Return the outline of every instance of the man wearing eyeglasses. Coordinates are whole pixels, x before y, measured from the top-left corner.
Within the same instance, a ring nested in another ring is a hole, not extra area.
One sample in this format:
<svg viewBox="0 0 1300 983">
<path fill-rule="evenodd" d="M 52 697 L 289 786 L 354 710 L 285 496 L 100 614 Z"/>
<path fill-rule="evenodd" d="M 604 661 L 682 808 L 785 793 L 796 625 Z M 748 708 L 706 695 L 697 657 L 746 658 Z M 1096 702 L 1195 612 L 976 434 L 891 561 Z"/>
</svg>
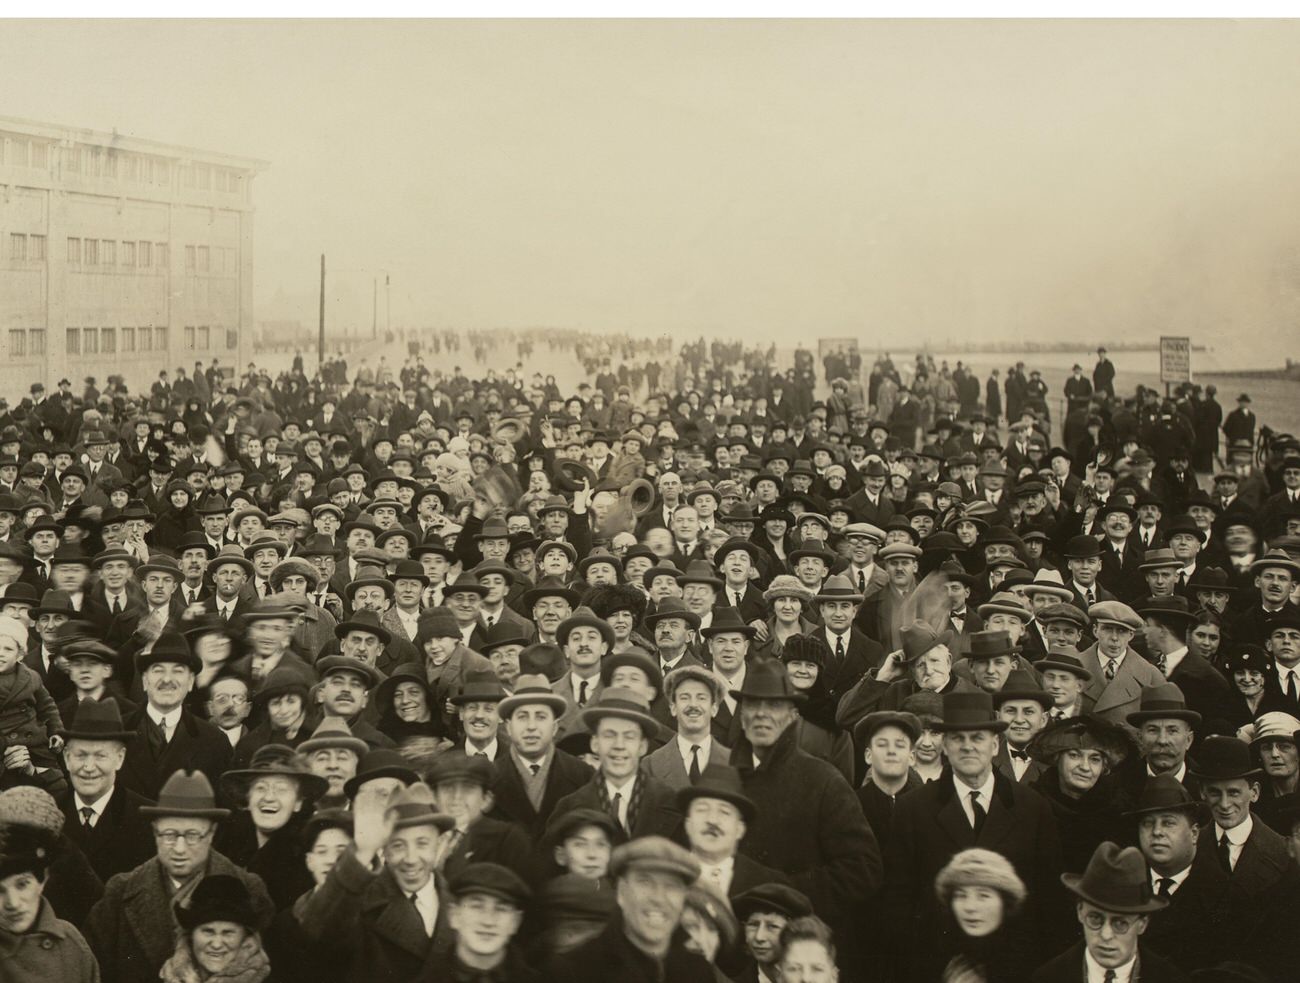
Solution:
<svg viewBox="0 0 1300 983">
<path fill-rule="evenodd" d="M 1139 983 L 1174 983 L 1187 980 L 1187 976 L 1140 941 L 1148 926 L 1150 914 L 1168 906 L 1168 899 L 1153 895 L 1143 854 L 1135 847 L 1121 848 L 1112 842 L 1103 842 L 1097 847 L 1083 875 L 1061 874 L 1061 881 L 1076 898 L 1076 913 L 1085 938 L 1037 969 L 1031 979 L 1032 983 Z"/>
<path fill-rule="evenodd" d="M 259 930 L 266 930 L 275 910 L 262 878 L 237 866 L 212 847 L 219 822 L 229 816 L 229 811 L 216 806 L 213 788 L 202 772 L 175 771 L 159 792 L 157 805 L 142 806 L 138 812 L 150 826 L 155 855 L 128 872 L 115 874 L 107 883 L 103 896 L 92 908 L 85 925 L 85 935 L 99 963 L 103 980 L 115 983 L 157 983 L 164 963 L 174 952 L 178 927 L 174 914 L 176 907 L 188 907 L 196 886 L 207 877 L 226 874 L 240 879 L 250 894 Z"/>
</svg>

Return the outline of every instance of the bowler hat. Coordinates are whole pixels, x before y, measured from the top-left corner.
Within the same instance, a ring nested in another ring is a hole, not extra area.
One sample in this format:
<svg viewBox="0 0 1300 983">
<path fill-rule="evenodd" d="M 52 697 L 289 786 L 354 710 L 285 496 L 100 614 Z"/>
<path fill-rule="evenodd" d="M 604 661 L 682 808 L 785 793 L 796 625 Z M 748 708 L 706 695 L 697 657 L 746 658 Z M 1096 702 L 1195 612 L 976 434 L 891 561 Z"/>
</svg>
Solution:
<svg viewBox="0 0 1300 983">
<path fill-rule="evenodd" d="M 1148 721 L 1160 719 L 1174 719 L 1181 720 L 1195 727 L 1203 720 L 1199 713 L 1188 708 L 1183 692 L 1175 683 L 1167 682 L 1143 688 L 1138 711 L 1129 713 L 1125 719 L 1130 726 L 1140 727 Z"/>
<path fill-rule="evenodd" d="M 630 689 L 621 687 L 611 687 L 603 690 L 597 700 L 589 704 L 580 714 L 585 728 L 594 733 L 600 720 L 613 717 L 638 724 L 646 737 L 657 735 L 660 729 L 659 724 L 650 714 L 649 705 L 640 694 Z"/>
<path fill-rule="evenodd" d="M 1204 822 L 1207 817 L 1207 810 L 1204 803 L 1194 798 L 1185 785 L 1170 773 L 1148 777 L 1133 808 L 1125 812 L 1124 816 L 1137 816 L 1160 812 L 1186 812 L 1198 822 Z"/>
<path fill-rule="evenodd" d="M 102 700 L 85 700 L 78 702 L 70 722 L 62 735 L 65 741 L 78 740 L 102 741 L 108 740 L 126 743 L 134 736 L 132 732 L 126 731 L 123 727 L 119 706 L 114 698 L 108 697 Z"/>
<path fill-rule="evenodd" d="M 998 718 L 994 709 L 992 698 L 989 694 L 981 691 L 975 692 L 953 691 L 942 695 L 943 719 L 933 725 L 934 729 L 942 732 L 984 730 L 999 733 L 1007 729 L 1008 723 Z"/>
<path fill-rule="evenodd" d="M 202 662 L 191 650 L 184 636 L 178 632 L 165 629 L 155 640 L 149 650 L 139 654 L 136 659 L 136 672 L 143 673 L 150 667 L 159 663 L 174 663 L 184 666 L 197 674 L 202 668 Z"/>
<path fill-rule="evenodd" d="M 1122 914 L 1145 914 L 1159 910 L 1167 906 L 1169 899 L 1153 896 L 1145 859 L 1136 847 L 1121 848 L 1113 842 L 1104 842 L 1098 845 L 1083 874 L 1061 874 L 1061 880 L 1066 888 L 1079 897 L 1104 911 Z"/>
<path fill-rule="evenodd" d="M 375 779 L 384 778 L 396 778 L 404 785 L 410 785 L 419 780 L 418 774 L 408 765 L 406 760 L 399 751 L 389 748 L 377 748 L 368 751 L 359 759 L 355 775 L 347 780 L 344 786 L 344 792 L 349 798 L 353 798 L 362 784 Z"/>
<path fill-rule="evenodd" d="M 1034 701 L 1039 703 L 1045 711 L 1051 709 L 1055 699 L 1038 684 L 1033 673 L 1018 669 L 1011 672 L 1000 690 L 993 694 L 994 705 L 999 708 L 1005 703 L 1015 701 Z"/>
<path fill-rule="evenodd" d="M 751 638 L 756 634 L 757 630 L 745 621 L 737 608 L 728 606 L 713 609 L 712 623 L 708 627 L 699 629 L 701 635 L 706 638 L 725 633 L 739 633 Z M 660 606 L 662 610 L 664 601 Z"/>
<path fill-rule="evenodd" d="M 218 922 L 234 923 L 254 932 L 261 926 L 261 921 L 256 911 L 248 888 L 238 876 L 224 874 L 217 874 L 204 877 L 194 890 L 188 906 L 178 901 L 174 906 L 174 912 L 177 923 L 185 932 L 191 932 L 203 925 Z"/>
<path fill-rule="evenodd" d="M 1102 553 L 1101 546 L 1097 539 L 1090 535 L 1082 534 L 1072 537 L 1067 543 L 1063 555 L 1068 559 L 1080 559 L 1100 557 Z"/>
<path fill-rule="evenodd" d="M 691 802 L 698 798 L 711 798 L 729 802 L 739 810 L 745 822 L 752 822 L 757 812 L 756 803 L 745 794 L 739 772 L 735 768 L 719 764 L 709 764 L 693 784 L 688 784 L 677 791 L 677 806 L 684 813 L 688 811 Z"/>
<path fill-rule="evenodd" d="M 177 769 L 162 787 L 158 795 L 156 804 L 139 808 L 140 815 L 149 818 L 173 817 L 178 818 L 207 818 L 216 820 L 225 818 L 230 814 L 229 810 L 216 807 L 214 791 L 206 775 L 200 771 L 187 772 Z"/>
<path fill-rule="evenodd" d="M 774 659 L 762 659 L 750 664 L 746 673 L 744 683 L 740 689 L 731 689 L 729 693 L 735 700 L 746 698 L 803 702 L 808 696 L 794 687 L 789 678 L 785 665 Z"/>
<path fill-rule="evenodd" d="M 1191 773 L 1204 782 L 1250 778 L 1259 774 L 1260 770 L 1250 752 L 1250 745 L 1236 737 L 1214 735 L 1205 738 L 1198 746 L 1193 760 L 1189 762 Z"/>
<path fill-rule="evenodd" d="M 1009 632 L 1000 630 L 984 630 L 971 633 L 968 637 L 967 658 L 971 661 L 989 660 L 1001 656 L 1007 656 L 1015 654 L 1017 650 Z"/>
</svg>

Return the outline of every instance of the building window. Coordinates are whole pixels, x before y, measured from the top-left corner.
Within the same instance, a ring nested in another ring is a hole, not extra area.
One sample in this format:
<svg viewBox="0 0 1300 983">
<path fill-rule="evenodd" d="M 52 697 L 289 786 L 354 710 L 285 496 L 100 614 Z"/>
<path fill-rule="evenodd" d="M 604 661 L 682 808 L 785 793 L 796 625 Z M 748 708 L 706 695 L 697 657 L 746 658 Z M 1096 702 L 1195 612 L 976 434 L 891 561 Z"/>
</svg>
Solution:
<svg viewBox="0 0 1300 983">
<path fill-rule="evenodd" d="M 100 330 L 100 349 L 102 354 L 116 354 L 116 328 L 105 327 Z"/>
<path fill-rule="evenodd" d="M 121 327 L 121 349 L 123 353 L 135 352 L 135 327 Z"/>
<path fill-rule="evenodd" d="M 140 327 L 137 332 L 138 342 L 138 350 L 143 352 L 152 350 L 152 343 L 153 329 L 150 327 Z"/>
<path fill-rule="evenodd" d="M 66 350 L 67 354 L 72 355 L 80 354 L 81 345 L 80 340 L 81 332 L 79 328 L 74 328 L 70 327 L 66 329 Z"/>
<path fill-rule="evenodd" d="M 77 265 L 81 263 L 81 238 L 68 237 L 67 242 L 67 263 Z"/>
<path fill-rule="evenodd" d="M 76 173 L 80 171 L 81 167 L 81 148 L 76 146 L 65 148 L 64 159 L 65 169 L 71 173 Z"/>
<path fill-rule="evenodd" d="M 42 328 L 40 329 L 31 329 L 28 333 L 28 354 L 32 356 L 44 356 L 46 352 L 46 330 Z"/>
<path fill-rule="evenodd" d="M 155 160 L 154 165 L 154 176 L 157 183 L 165 186 L 170 184 L 170 166 L 166 161 L 160 160 Z"/>
<path fill-rule="evenodd" d="M 238 344 L 238 333 L 237 329 L 232 328 L 226 330 L 226 346 L 228 350 L 233 350 L 237 348 Z"/>
<path fill-rule="evenodd" d="M 121 242 L 121 259 L 123 267 L 134 268 L 136 265 L 136 242 L 128 241 Z"/>
<path fill-rule="evenodd" d="M 208 350 L 210 346 L 210 332 L 208 326 L 199 326 L 197 330 L 196 347 L 200 350 Z"/>
<path fill-rule="evenodd" d="M 28 245 L 28 259 L 34 261 L 45 261 L 46 257 L 46 235 L 41 235 L 33 234 L 29 236 Z"/>
<path fill-rule="evenodd" d="M 151 260 L 151 242 L 142 241 L 138 243 L 138 265 L 142 268 L 148 268 L 152 265 Z"/>
<path fill-rule="evenodd" d="M 196 251 L 194 245 L 185 245 L 185 268 L 187 273 L 193 273 L 196 269 Z"/>
<path fill-rule="evenodd" d="M 11 260 L 20 261 L 25 261 L 27 257 L 27 235 L 19 233 L 10 233 L 10 256 Z"/>
<path fill-rule="evenodd" d="M 49 145 L 44 143 L 34 142 L 31 146 L 31 160 L 30 164 L 32 168 L 48 169 L 49 165 Z"/>
<path fill-rule="evenodd" d="M 154 329 L 155 338 L 154 339 L 154 349 L 157 351 L 166 351 L 168 347 L 167 327 L 163 326 L 159 326 Z"/>
<path fill-rule="evenodd" d="M 184 326 L 184 345 L 187 350 L 193 350 L 195 347 L 195 328 L 192 326 Z"/>
<path fill-rule="evenodd" d="M 98 354 L 98 328 L 87 327 L 82 329 L 82 355 L 91 355 Z"/>
<path fill-rule="evenodd" d="M 165 270 L 169 268 L 169 248 L 167 243 L 155 243 L 155 249 L 156 261 L 159 268 Z"/>
<path fill-rule="evenodd" d="M 9 329 L 9 356 L 12 358 L 21 358 L 26 356 L 26 331 L 22 329 Z"/>
<path fill-rule="evenodd" d="M 83 264 L 89 266 L 93 266 L 98 265 L 99 259 L 98 240 L 94 239 L 85 239 L 83 245 Z"/>
<path fill-rule="evenodd" d="M 112 267 L 116 265 L 116 242 L 112 240 L 100 240 L 100 259 L 101 265 Z"/>
<path fill-rule="evenodd" d="M 204 273 L 209 272 L 210 268 L 210 251 L 208 246 L 199 246 L 197 249 L 197 271 Z"/>
</svg>

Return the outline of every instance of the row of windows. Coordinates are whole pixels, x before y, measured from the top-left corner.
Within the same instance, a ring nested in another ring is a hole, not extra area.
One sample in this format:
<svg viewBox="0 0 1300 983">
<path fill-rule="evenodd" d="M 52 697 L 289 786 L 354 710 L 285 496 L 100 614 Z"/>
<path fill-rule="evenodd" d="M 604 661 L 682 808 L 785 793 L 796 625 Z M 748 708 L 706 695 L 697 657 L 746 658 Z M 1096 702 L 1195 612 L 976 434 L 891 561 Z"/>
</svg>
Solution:
<svg viewBox="0 0 1300 983">
<path fill-rule="evenodd" d="M 235 274 L 236 270 L 235 249 L 227 247 L 211 247 L 204 245 L 185 245 L 185 269 L 187 273 Z"/>
<path fill-rule="evenodd" d="M 9 357 L 14 358 L 44 355 L 46 350 L 46 333 L 44 329 L 9 329 Z"/>
<path fill-rule="evenodd" d="M 46 242 L 46 236 L 40 234 L 10 233 L 9 240 L 9 259 L 16 261 L 44 261 L 47 255 Z"/>
<path fill-rule="evenodd" d="M 68 237 L 67 242 L 67 262 L 73 265 L 89 266 L 166 269 L 169 264 L 169 248 L 167 243 L 155 243 L 147 241 L 122 241 L 73 237 Z"/>
<path fill-rule="evenodd" d="M 156 351 L 166 351 L 168 347 L 167 327 L 163 326 L 145 327 L 109 327 L 70 327 L 66 329 L 66 352 L 70 355 L 88 355 L 126 353 Z"/>
<path fill-rule="evenodd" d="M 114 148 L 79 144 L 58 149 L 63 169 L 69 173 L 163 186 L 171 185 L 173 167 L 182 188 L 238 194 L 243 190 L 244 175 L 236 170 L 203 163 L 178 164 L 164 158 L 122 151 Z M 49 170 L 52 143 L 15 135 L 7 136 L 0 134 L 0 164 Z"/>
</svg>

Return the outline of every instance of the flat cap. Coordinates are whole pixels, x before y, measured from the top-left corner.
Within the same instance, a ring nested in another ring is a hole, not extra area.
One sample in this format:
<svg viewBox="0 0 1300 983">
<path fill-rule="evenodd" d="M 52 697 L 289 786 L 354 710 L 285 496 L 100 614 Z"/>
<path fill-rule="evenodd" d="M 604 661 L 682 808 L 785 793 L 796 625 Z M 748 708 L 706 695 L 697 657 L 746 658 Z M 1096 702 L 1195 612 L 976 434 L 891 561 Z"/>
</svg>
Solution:
<svg viewBox="0 0 1300 983">
<path fill-rule="evenodd" d="M 700 875 L 700 866 L 697 860 L 684 848 L 661 836 L 648 836 L 639 838 L 618 847 L 612 853 L 609 866 L 610 875 L 615 878 L 632 869 L 652 870 L 679 876 L 685 884 L 692 884 Z"/>
</svg>

